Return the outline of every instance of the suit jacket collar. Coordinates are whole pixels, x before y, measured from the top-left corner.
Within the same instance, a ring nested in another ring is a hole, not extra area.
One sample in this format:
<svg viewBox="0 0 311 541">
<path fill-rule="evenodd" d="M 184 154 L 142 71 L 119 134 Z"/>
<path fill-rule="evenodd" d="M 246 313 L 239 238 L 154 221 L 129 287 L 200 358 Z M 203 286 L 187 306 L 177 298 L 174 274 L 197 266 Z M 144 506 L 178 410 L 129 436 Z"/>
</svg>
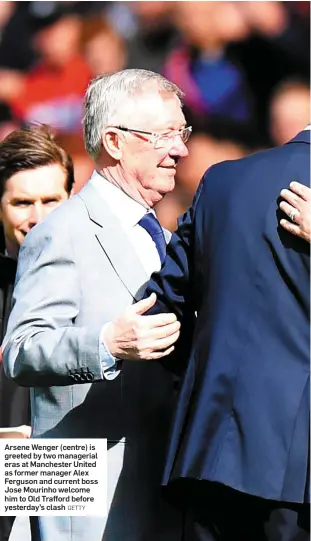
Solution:
<svg viewBox="0 0 311 541">
<path fill-rule="evenodd" d="M 299 133 L 292 139 L 285 144 L 296 143 L 305 143 L 310 144 L 310 129 L 305 129 Z"/>
<path fill-rule="evenodd" d="M 89 217 L 93 222 L 102 227 L 106 224 L 108 216 L 113 215 L 108 205 L 105 201 L 99 194 L 95 187 L 93 187 L 91 183 L 87 182 L 85 186 L 82 189 L 77 195 L 77 197 L 81 198 L 86 206 L 88 213 Z"/>
<path fill-rule="evenodd" d="M 147 211 L 147 208 L 129 196 L 119 187 L 110 182 L 96 171 L 95 170 L 92 176 L 90 182 L 109 205 L 110 209 L 116 214 L 122 223 L 122 225 L 125 229 L 132 228 L 138 223 Z"/>
<path fill-rule="evenodd" d="M 97 190 L 89 183 L 76 196 L 82 199 L 87 209 L 90 220 L 94 222 L 97 226 L 95 232 L 96 237 L 101 247 L 106 254 L 119 277 L 134 299 L 138 300 L 137 294 L 140 287 L 147 282 L 148 277 L 126 233 L 122 227 L 117 217 L 111 210 L 107 202 L 99 195 Z"/>
</svg>

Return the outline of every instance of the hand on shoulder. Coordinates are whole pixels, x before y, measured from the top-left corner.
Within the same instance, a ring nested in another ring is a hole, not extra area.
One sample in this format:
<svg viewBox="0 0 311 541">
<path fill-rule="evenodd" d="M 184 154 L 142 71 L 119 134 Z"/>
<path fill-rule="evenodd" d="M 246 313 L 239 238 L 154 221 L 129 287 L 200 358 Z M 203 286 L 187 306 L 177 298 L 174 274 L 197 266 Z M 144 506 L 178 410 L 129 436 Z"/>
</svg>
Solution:
<svg viewBox="0 0 311 541">
<path fill-rule="evenodd" d="M 290 183 L 289 189 L 283 189 L 280 194 L 283 199 L 280 204 L 280 209 L 289 217 L 286 219 L 282 219 L 280 222 L 281 226 L 289 232 L 305 240 L 310 243 L 310 227 L 311 205 L 311 188 L 308 187 L 295 181 Z"/>
</svg>

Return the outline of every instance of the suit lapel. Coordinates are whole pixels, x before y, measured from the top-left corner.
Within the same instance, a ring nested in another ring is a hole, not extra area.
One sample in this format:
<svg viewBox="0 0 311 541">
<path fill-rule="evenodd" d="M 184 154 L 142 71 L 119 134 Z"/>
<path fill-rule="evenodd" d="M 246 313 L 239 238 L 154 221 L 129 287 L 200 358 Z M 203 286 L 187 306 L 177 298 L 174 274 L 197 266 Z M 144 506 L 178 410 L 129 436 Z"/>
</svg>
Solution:
<svg viewBox="0 0 311 541">
<path fill-rule="evenodd" d="M 124 285 L 135 300 L 138 300 L 136 296 L 140 287 L 147 282 L 148 277 L 126 233 L 114 213 L 110 210 L 109 206 L 106 202 L 92 185 L 89 182 L 78 194 L 86 206 L 90 220 L 94 222 L 97 226 L 95 234 L 100 245 L 106 254 L 115 271 Z"/>
</svg>

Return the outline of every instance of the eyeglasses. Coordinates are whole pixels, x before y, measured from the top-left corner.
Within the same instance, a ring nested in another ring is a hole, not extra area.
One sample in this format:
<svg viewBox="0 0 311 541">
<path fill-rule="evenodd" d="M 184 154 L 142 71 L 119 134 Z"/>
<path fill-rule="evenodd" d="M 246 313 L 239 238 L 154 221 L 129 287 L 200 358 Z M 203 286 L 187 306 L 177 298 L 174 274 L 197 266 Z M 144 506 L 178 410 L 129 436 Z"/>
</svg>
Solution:
<svg viewBox="0 0 311 541">
<path fill-rule="evenodd" d="M 162 133 L 157 133 L 139 130 L 133 129 L 117 126 L 111 126 L 122 131 L 137 134 L 147 135 L 152 137 L 152 139 L 149 138 L 148 141 L 154 144 L 154 148 L 158 149 L 167 147 L 173 144 L 174 140 L 178 135 L 181 139 L 184 144 L 189 140 L 190 135 L 192 131 L 192 126 L 185 127 L 179 130 L 172 130 L 168 132 Z"/>
</svg>

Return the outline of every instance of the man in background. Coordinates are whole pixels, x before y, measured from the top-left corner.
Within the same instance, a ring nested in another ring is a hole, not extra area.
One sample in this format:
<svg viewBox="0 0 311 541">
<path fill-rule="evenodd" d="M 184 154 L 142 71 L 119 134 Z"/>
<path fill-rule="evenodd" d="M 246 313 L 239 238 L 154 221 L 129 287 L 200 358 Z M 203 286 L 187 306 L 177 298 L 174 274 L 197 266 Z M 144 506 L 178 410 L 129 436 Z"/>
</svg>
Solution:
<svg viewBox="0 0 311 541">
<path fill-rule="evenodd" d="M 0 144 L 0 307 L 0 345 L 5 334 L 11 307 L 11 301 L 16 272 L 19 249 L 29 231 L 56 207 L 69 198 L 73 185 L 74 177 L 72 159 L 55 141 L 48 127 L 34 125 L 11 132 Z M 2 363 L 0 366 L 0 437 L 15 437 L 26 438 L 30 436 L 29 390 L 16 384 L 5 376 Z M 0 541 L 7 541 L 14 517 L 0 517 Z"/>
</svg>

